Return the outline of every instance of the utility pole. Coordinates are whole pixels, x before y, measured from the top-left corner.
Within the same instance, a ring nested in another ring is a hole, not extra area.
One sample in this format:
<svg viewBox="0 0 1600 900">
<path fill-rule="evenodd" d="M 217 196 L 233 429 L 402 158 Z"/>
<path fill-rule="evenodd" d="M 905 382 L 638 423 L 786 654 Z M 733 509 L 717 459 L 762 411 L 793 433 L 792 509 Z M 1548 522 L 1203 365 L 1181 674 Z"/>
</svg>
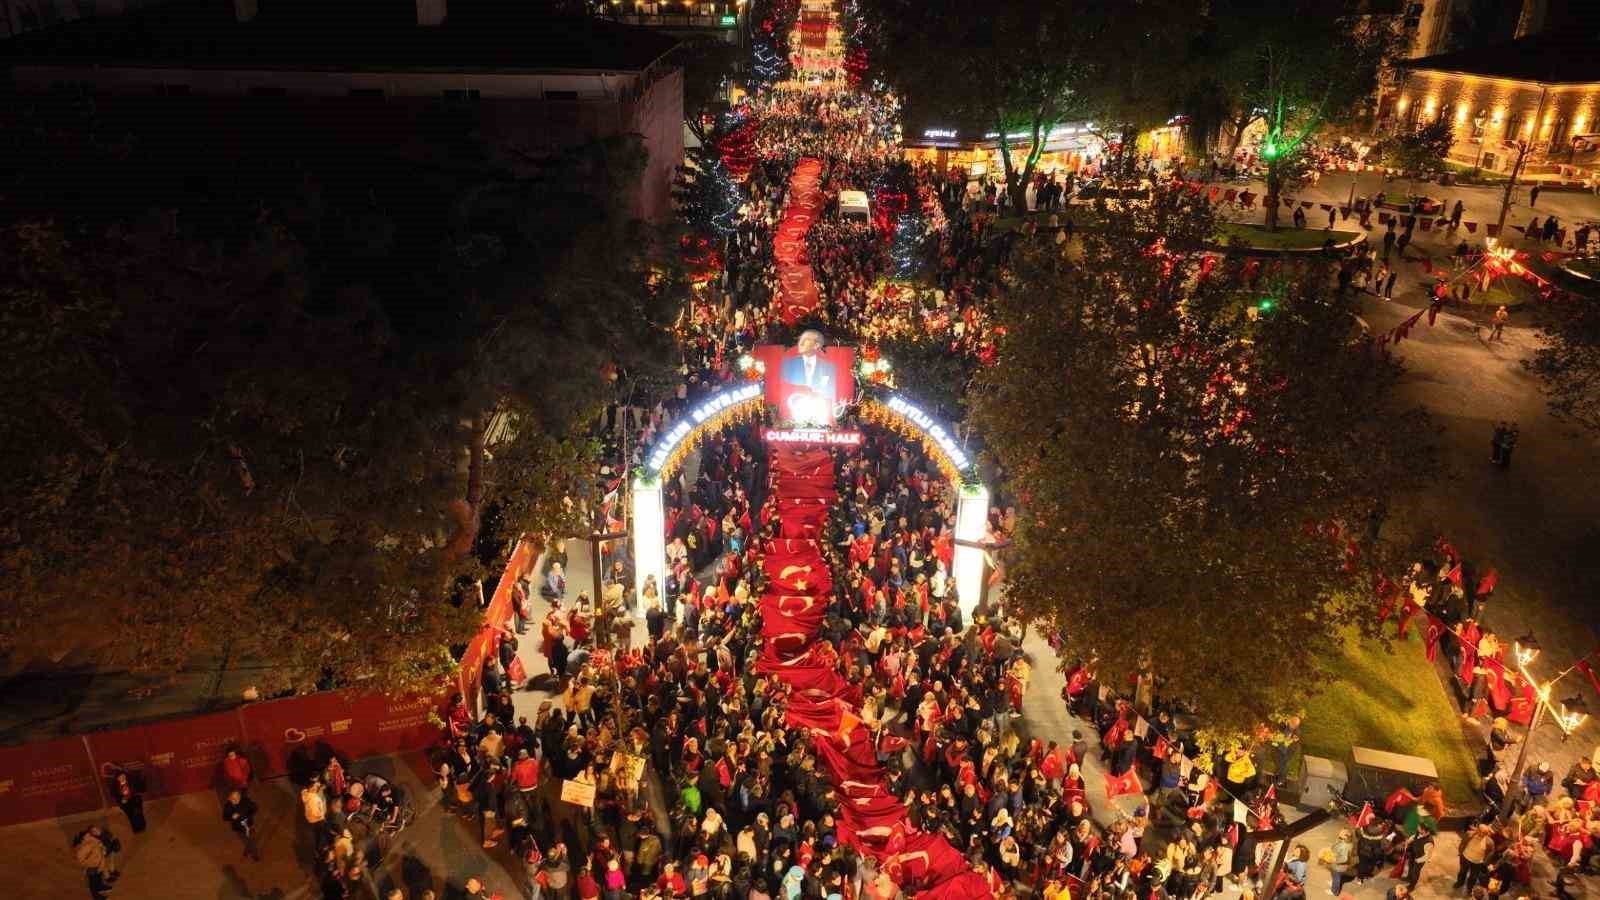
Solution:
<svg viewBox="0 0 1600 900">
<path fill-rule="evenodd" d="M 1517 760 L 1498 810 L 1498 819 L 1503 821 L 1508 817 L 1514 797 L 1519 792 L 1529 746 L 1544 717 L 1546 704 L 1538 701 L 1535 705 L 1534 714 L 1518 754 Z"/>
<path fill-rule="evenodd" d="M 1517 180 L 1528 154 L 1532 149 L 1542 125 L 1542 112 L 1545 106 L 1548 90 L 1548 86 L 1541 86 L 1541 99 L 1537 109 L 1533 123 L 1533 129 L 1528 140 L 1516 140 L 1518 153 L 1505 189 L 1496 231 L 1503 239 L 1505 224 Z"/>
</svg>

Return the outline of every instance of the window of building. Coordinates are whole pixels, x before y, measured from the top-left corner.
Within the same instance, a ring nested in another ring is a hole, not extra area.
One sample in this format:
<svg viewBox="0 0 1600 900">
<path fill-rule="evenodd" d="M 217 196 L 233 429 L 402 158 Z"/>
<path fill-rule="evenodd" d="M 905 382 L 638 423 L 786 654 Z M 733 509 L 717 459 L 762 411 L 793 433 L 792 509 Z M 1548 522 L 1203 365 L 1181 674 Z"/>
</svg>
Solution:
<svg viewBox="0 0 1600 900">
<path fill-rule="evenodd" d="M 1526 118 L 1526 113 L 1519 111 L 1511 114 L 1507 120 L 1504 135 L 1504 139 L 1510 141 L 1523 139 L 1522 131 Z"/>
<path fill-rule="evenodd" d="M 1555 119 L 1550 132 L 1550 148 L 1553 152 L 1567 149 L 1571 127 L 1568 115 L 1562 114 Z"/>
<path fill-rule="evenodd" d="M 1471 137 L 1476 140 L 1480 140 L 1484 137 L 1488 117 L 1483 110 L 1479 110 L 1472 119 L 1471 126 Z"/>
</svg>

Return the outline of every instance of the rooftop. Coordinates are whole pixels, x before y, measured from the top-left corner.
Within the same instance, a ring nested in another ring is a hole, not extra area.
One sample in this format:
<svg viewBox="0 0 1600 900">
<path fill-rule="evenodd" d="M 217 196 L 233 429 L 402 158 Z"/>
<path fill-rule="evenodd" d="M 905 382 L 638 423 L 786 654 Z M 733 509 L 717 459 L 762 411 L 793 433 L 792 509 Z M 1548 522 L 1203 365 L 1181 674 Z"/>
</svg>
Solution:
<svg viewBox="0 0 1600 900">
<path fill-rule="evenodd" d="M 1407 69 L 1451 72 L 1550 84 L 1600 83 L 1600 37 L 1581 31 L 1558 33 L 1544 33 L 1489 46 L 1403 61 L 1397 65 Z"/>
<path fill-rule="evenodd" d="M 249 23 L 237 22 L 231 0 L 177 0 L 120 15 L 86 18 L 24 35 L 0 45 L 0 52 L 21 62 L 66 61 L 156 66 L 171 64 L 203 68 L 284 68 L 350 70 L 435 69 L 466 70 L 513 70 L 564 69 L 638 71 L 650 66 L 679 43 L 677 39 L 658 30 L 581 17 L 549 17 L 529 10 L 527 5 L 479 0 L 453 0 L 443 26 L 417 26 L 415 0 L 261 0 L 259 14 Z"/>
</svg>

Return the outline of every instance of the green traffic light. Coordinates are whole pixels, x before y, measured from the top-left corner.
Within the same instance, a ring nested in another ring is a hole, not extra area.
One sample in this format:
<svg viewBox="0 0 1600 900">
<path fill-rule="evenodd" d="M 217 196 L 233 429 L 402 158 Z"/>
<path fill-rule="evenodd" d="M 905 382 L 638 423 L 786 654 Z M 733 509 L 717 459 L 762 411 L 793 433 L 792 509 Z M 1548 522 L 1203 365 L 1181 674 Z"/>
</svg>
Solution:
<svg viewBox="0 0 1600 900">
<path fill-rule="evenodd" d="M 1263 158 L 1272 159 L 1278 155 L 1278 146 L 1273 141 L 1268 141 L 1263 144 L 1262 153 Z"/>
<path fill-rule="evenodd" d="M 1263 299 L 1258 304 L 1258 309 L 1263 312 L 1270 311 L 1274 305 L 1273 301 L 1269 299 Z"/>
</svg>

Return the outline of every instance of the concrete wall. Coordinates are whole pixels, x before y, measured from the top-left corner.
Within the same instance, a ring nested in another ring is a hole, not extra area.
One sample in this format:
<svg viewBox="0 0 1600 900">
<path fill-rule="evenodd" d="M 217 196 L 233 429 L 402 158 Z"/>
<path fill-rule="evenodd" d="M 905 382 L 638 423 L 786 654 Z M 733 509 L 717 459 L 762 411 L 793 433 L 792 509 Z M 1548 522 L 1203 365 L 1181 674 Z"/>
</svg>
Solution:
<svg viewBox="0 0 1600 900">
<path fill-rule="evenodd" d="M 1412 125 L 1448 117 L 1455 127 L 1455 144 L 1450 157 L 1456 162 L 1507 172 L 1515 160 L 1515 150 L 1502 147 L 1502 141 L 1531 140 L 1541 145 L 1528 157 L 1534 166 L 1550 166 L 1568 161 L 1571 136 L 1600 132 L 1600 83 L 1542 87 L 1534 83 L 1439 72 L 1417 71 L 1407 75 L 1398 91 L 1386 98 L 1382 115 L 1393 125 Z"/>
</svg>

